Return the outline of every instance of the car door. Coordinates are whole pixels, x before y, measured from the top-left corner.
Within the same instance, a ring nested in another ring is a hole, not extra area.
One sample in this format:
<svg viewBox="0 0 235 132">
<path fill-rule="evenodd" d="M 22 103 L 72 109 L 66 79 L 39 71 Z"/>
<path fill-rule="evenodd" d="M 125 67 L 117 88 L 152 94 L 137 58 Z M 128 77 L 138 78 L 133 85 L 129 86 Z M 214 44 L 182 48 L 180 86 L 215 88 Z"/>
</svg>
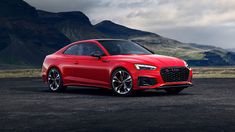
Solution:
<svg viewBox="0 0 235 132">
<path fill-rule="evenodd" d="M 99 87 L 108 86 L 109 84 L 109 62 L 107 61 L 107 57 L 104 52 L 96 43 L 92 42 L 83 42 L 78 44 L 79 46 L 79 51 L 77 55 L 75 60 L 78 60 L 74 70 L 74 77 L 76 77 L 79 84 L 84 85 L 95 86 Z M 104 55 L 104 56 L 100 58 L 98 57 L 93 57 L 92 54 L 98 52 Z"/>
<path fill-rule="evenodd" d="M 80 48 L 78 44 L 76 44 L 71 46 L 65 50 L 62 56 L 64 57 L 60 58 L 64 61 L 63 62 L 60 67 L 62 68 L 64 75 L 63 73 L 63 78 L 66 84 L 75 85 L 78 83 L 77 80 L 75 70 L 77 66 L 78 62 L 79 64 L 79 59 L 78 55 L 80 51 L 79 50 Z"/>
</svg>

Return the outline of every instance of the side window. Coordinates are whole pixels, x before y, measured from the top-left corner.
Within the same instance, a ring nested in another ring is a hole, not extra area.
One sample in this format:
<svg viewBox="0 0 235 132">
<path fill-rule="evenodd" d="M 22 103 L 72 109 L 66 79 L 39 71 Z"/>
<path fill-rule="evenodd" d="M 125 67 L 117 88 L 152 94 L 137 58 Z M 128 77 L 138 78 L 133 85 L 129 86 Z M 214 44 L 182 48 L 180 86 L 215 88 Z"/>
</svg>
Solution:
<svg viewBox="0 0 235 132">
<path fill-rule="evenodd" d="M 101 52 L 99 53 L 104 54 L 103 50 L 99 49 L 101 48 L 96 45 L 97 44 L 91 43 L 80 43 L 75 45 L 74 45 L 68 48 L 64 53 L 64 54 L 73 55 L 89 56 L 96 52 Z"/>
<path fill-rule="evenodd" d="M 77 55 L 79 51 L 79 45 L 75 44 L 77 45 L 74 45 L 65 50 L 64 54 L 73 55 Z"/>
<path fill-rule="evenodd" d="M 99 53 L 104 54 L 103 50 L 99 49 L 101 48 L 96 45 L 97 44 L 91 43 L 82 43 L 78 44 L 80 45 L 82 50 L 81 51 L 80 55 L 89 56 L 97 52 L 101 52 Z"/>
</svg>

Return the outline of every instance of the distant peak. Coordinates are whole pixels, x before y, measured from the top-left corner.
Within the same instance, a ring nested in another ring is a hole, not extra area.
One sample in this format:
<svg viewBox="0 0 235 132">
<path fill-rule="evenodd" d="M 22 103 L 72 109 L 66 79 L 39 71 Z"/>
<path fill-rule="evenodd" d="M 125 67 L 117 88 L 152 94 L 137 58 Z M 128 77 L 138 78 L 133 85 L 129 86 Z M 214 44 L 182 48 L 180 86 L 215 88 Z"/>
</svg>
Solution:
<svg viewBox="0 0 235 132">
<path fill-rule="evenodd" d="M 84 16 L 86 15 L 82 12 L 80 11 L 72 11 L 68 12 L 57 12 L 60 14 L 64 14 L 77 15 L 84 15 Z"/>
<path fill-rule="evenodd" d="M 99 23 L 97 24 L 109 24 L 122 26 L 122 25 L 114 22 L 110 20 L 104 20 Z"/>
<path fill-rule="evenodd" d="M 105 20 L 95 25 L 96 29 L 105 34 L 107 34 L 107 35 L 112 37 L 113 38 L 125 38 L 125 39 L 133 37 L 145 36 L 149 35 L 160 36 L 158 35 L 153 33 L 142 31 L 137 29 L 133 29 L 126 26 L 124 26 L 120 24 L 115 23 L 109 20 Z"/>
<path fill-rule="evenodd" d="M 96 26 L 109 26 L 107 27 L 111 26 L 114 27 L 112 26 L 124 28 L 129 28 L 120 24 L 118 24 L 110 20 L 103 20 L 105 21 L 101 21 L 101 22 L 96 24 Z"/>
<path fill-rule="evenodd" d="M 65 17 L 63 18 L 72 19 L 77 19 L 85 21 L 89 22 L 88 21 L 90 22 L 89 19 L 83 12 L 79 11 L 72 11 L 70 12 L 60 12 L 58 13 L 59 15 Z"/>
<path fill-rule="evenodd" d="M 89 19 L 83 12 L 79 11 L 63 12 L 53 13 L 45 11 L 39 10 L 38 11 L 39 17 L 42 18 L 48 22 L 56 23 L 59 22 L 64 21 L 66 22 L 79 24 L 84 25 L 92 26 L 92 25 Z"/>
<path fill-rule="evenodd" d="M 105 20 L 99 23 L 115 23 L 110 20 Z"/>
<path fill-rule="evenodd" d="M 63 17 L 69 19 L 76 19 L 80 18 L 88 20 L 89 19 L 83 12 L 79 11 L 64 12 L 50 12 L 42 10 L 37 10 L 40 16 L 44 16 L 42 17 L 48 16 L 52 16 Z"/>
</svg>

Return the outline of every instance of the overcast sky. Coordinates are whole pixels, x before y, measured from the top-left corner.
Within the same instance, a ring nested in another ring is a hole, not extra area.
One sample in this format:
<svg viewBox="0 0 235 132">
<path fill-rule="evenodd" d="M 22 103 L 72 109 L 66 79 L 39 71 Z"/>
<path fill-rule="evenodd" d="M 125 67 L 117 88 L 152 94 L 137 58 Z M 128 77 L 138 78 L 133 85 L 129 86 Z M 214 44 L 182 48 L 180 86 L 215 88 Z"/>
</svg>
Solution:
<svg viewBox="0 0 235 132">
<path fill-rule="evenodd" d="M 161 35 L 167 37 L 179 40 L 183 42 L 190 42 L 204 44 L 213 45 L 225 48 L 235 48 L 235 0 L 24 0 L 38 9 L 42 9 L 48 11 L 56 12 L 67 11 L 81 11 L 85 13 L 90 19 L 93 24 L 95 24 L 103 20 L 109 20 L 129 27 L 153 32 Z"/>
</svg>

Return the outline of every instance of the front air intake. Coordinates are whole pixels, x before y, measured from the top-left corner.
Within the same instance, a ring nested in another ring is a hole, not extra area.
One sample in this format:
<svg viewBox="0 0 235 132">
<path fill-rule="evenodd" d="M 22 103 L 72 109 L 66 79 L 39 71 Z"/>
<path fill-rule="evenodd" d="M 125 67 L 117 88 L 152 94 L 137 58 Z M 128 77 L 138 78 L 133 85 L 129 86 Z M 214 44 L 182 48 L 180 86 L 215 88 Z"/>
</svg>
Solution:
<svg viewBox="0 0 235 132">
<path fill-rule="evenodd" d="M 187 81 L 189 76 L 189 69 L 185 67 L 170 67 L 166 68 L 162 68 L 161 71 L 161 75 L 164 82 L 176 82 Z"/>
</svg>

